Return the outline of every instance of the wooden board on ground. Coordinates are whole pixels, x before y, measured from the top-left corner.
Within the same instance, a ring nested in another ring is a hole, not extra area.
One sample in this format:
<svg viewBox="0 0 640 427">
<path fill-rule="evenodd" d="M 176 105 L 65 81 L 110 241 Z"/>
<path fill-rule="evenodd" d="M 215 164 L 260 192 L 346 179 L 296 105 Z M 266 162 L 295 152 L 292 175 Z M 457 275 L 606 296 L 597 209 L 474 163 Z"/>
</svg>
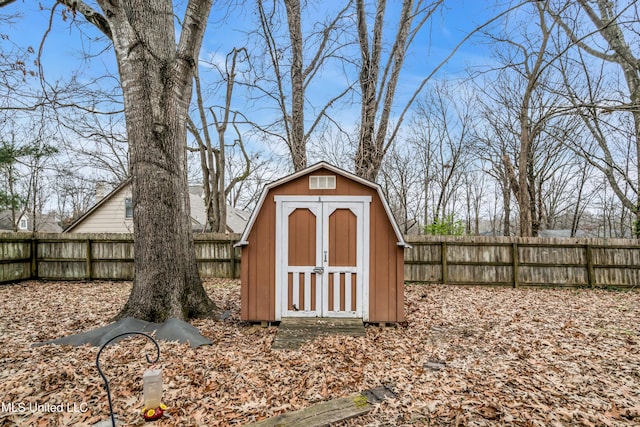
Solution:
<svg viewBox="0 0 640 427">
<path fill-rule="evenodd" d="M 296 426 L 313 427 L 320 427 L 327 426 L 331 423 L 337 422 L 363 415 L 369 412 L 373 407 L 362 394 L 358 393 L 347 397 L 320 403 L 301 410 L 276 416 L 244 427 L 292 427 Z"/>
<path fill-rule="evenodd" d="M 317 337 L 325 335 L 334 335 L 365 336 L 365 331 L 362 319 L 352 318 L 295 318 L 289 317 L 282 319 L 275 338 L 272 344 L 272 349 L 298 349 L 302 344 L 313 341 Z"/>
</svg>

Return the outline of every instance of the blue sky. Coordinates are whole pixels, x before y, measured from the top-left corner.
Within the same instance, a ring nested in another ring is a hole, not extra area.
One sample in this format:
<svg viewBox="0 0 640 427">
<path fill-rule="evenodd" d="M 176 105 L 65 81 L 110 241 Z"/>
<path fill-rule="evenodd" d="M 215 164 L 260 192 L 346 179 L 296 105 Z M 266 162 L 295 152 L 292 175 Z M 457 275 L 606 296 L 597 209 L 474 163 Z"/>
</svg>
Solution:
<svg viewBox="0 0 640 427">
<path fill-rule="evenodd" d="M 458 0 L 448 2 L 424 27 L 407 56 L 397 92 L 397 110 L 401 108 L 420 82 L 444 59 L 469 32 L 496 14 L 490 4 L 482 1 Z M 73 16 L 68 12 L 63 15 L 63 7 L 59 5 L 43 53 L 44 74 L 49 82 L 67 78 L 71 73 L 80 72 L 80 77 L 89 80 L 90 76 L 104 74 L 104 69 L 117 74 L 117 68 L 112 50 L 87 61 L 82 59 L 83 49 L 97 55 L 107 45 L 102 36 L 93 26 L 85 23 L 78 28 L 73 22 Z M 248 40 L 246 33 L 257 26 L 253 2 L 247 2 L 241 7 L 228 11 L 225 1 L 213 7 L 200 58 L 224 58 L 231 48 L 246 45 Z M 38 3 L 18 0 L 9 7 L 0 9 L 1 13 L 20 12 L 23 17 L 10 26 L 1 29 L 0 33 L 9 35 L 11 41 L 23 46 L 31 46 L 37 51 L 50 19 L 49 11 L 40 9 Z M 467 66 L 489 62 L 487 47 L 470 40 L 463 45 L 452 59 L 441 70 L 437 78 L 453 79 L 463 77 Z M 341 70 L 329 68 L 309 89 L 308 98 L 319 106 L 323 96 L 328 97 L 340 90 L 333 87 Z M 357 104 L 340 112 L 340 118 L 355 128 L 358 119 L 359 109 Z M 391 22 L 398 12 L 401 0 L 388 0 L 388 16 Z M 268 108 L 261 111 L 254 111 L 251 119 L 259 121 L 260 115 L 270 115 Z M 241 109 L 242 95 L 237 91 L 235 107 Z M 337 1 L 323 3 L 326 7 L 338 6 Z M 54 1 L 46 0 L 43 4 L 49 7 Z M 394 26 L 388 25 L 388 31 L 395 31 Z M 279 153 L 285 154 L 284 147 L 280 147 Z M 80 37 L 80 31 L 84 33 L 84 37 Z M 322 9 L 315 12 L 321 15 Z"/>
<path fill-rule="evenodd" d="M 441 13 L 437 13 L 434 19 L 426 25 L 407 59 L 406 75 L 422 76 L 432 65 L 440 62 L 459 42 L 468 32 L 491 17 L 494 12 L 488 2 L 464 0 L 448 1 Z M 48 37 L 43 59 L 46 72 L 54 77 L 70 72 L 71 65 L 76 67 L 81 64 L 79 51 L 83 48 L 99 49 L 103 44 L 92 44 L 90 39 L 99 36 L 99 33 L 88 25 L 82 27 L 85 34 L 90 36 L 81 43 L 77 31 L 71 23 L 72 16 L 67 12 L 67 22 L 62 19 L 62 6 L 58 6 L 58 12 L 54 20 L 53 29 Z M 230 14 L 225 10 L 226 6 L 214 7 L 202 51 L 219 51 L 223 56 L 232 47 L 247 42 L 243 32 L 255 25 L 253 13 L 246 4 L 243 9 L 234 11 Z M 18 1 L 0 11 L 4 13 L 19 12 L 24 18 L 16 20 L 14 25 L 0 29 L 0 33 L 9 35 L 12 41 L 22 46 L 31 45 L 37 50 L 48 24 L 49 11 L 40 9 L 37 2 L 25 1 Z M 486 47 L 467 42 L 444 70 L 451 74 L 459 74 L 468 63 L 476 63 L 486 57 Z M 112 54 L 101 56 L 100 61 L 110 68 L 115 67 Z M 400 0 L 389 0 L 389 16 L 393 16 L 393 8 L 400 5 Z M 43 1 L 47 7 L 53 1 Z"/>
</svg>

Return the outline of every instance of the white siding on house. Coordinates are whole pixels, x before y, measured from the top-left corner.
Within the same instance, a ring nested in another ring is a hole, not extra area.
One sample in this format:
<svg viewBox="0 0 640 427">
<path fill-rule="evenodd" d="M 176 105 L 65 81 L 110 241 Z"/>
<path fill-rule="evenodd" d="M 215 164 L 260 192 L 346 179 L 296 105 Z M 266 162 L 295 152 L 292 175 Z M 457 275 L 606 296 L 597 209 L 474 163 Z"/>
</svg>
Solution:
<svg viewBox="0 0 640 427">
<path fill-rule="evenodd" d="M 82 221 L 73 228 L 71 232 L 84 233 L 100 233 L 104 232 L 125 233 L 133 233 L 133 218 L 125 218 L 125 199 L 131 197 L 131 185 L 126 185 L 119 191 L 109 197 L 99 208 L 92 212 Z"/>
<path fill-rule="evenodd" d="M 96 205 L 69 227 L 65 232 L 76 233 L 133 233 L 133 218 L 126 218 L 126 207 L 125 200 L 132 197 L 131 183 L 127 181 L 99 200 Z M 189 193 L 191 214 L 191 223 L 193 231 L 200 232 L 206 231 L 206 211 L 200 188 L 200 195 L 197 191 L 198 187 L 192 186 Z M 243 230 L 249 214 L 228 206 L 227 219 L 231 232 L 239 232 Z"/>
</svg>

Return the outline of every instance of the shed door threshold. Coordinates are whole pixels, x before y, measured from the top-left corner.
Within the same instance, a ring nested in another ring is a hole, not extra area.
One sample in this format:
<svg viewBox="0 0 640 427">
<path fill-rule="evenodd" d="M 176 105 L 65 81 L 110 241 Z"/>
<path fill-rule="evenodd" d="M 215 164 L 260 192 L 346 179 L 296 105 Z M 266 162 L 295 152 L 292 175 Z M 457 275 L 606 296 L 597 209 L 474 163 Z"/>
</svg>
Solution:
<svg viewBox="0 0 640 427">
<path fill-rule="evenodd" d="M 291 317 L 283 317 L 272 345 L 272 349 L 297 349 L 302 345 L 306 343 L 311 342 L 320 336 L 333 335 L 360 336 L 365 336 L 365 330 L 362 319 L 350 318 L 313 318 Z"/>
</svg>

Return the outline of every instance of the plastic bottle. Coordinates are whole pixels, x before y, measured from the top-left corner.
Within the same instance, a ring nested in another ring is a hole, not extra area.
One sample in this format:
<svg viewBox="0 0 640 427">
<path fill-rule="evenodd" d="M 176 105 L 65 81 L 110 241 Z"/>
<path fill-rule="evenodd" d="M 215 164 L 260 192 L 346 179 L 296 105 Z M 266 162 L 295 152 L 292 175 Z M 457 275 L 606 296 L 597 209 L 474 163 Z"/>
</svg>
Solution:
<svg viewBox="0 0 640 427">
<path fill-rule="evenodd" d="M 143 375 L 144 407 L 148 409 L 154 409 L 160 406 L 162 397 L 162 374 L 160 368 L 155 370 L 147 370 Z"/>
</svg>

